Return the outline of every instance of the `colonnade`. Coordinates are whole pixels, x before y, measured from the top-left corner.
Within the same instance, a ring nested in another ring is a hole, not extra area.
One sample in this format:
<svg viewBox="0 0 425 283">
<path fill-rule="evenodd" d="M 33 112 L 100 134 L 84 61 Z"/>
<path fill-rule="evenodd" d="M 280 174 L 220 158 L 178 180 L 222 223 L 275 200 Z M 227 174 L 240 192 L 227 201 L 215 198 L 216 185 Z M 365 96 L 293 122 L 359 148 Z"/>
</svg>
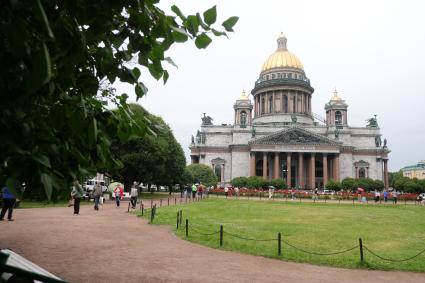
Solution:
<svg viewBox="0 0 425 283">
<path fill-rule="evenodd" d="M 262 93 L 256 94 L 254 101 L 254 113 L 256 117 L 263 114 L 272 113 L 305 113 L 307 114 L 311 112 L 311 94 L 301 91 L 280 90 L 276 91 L 270 91 Z"/>
<path fill-rule="evenodd" d="M 286 179 L 288 188 L 294 188 L 292 187 L 313 189 L 317 187 L 324 187 L 331 178 L 336 180 L 340 180 L 340 170 L 339 153 L 297 152 L 251 152 L 250 157 L 250 176 L 261 176 L 266 179 L 273 179 L 282 178 Z"/>
</svg>

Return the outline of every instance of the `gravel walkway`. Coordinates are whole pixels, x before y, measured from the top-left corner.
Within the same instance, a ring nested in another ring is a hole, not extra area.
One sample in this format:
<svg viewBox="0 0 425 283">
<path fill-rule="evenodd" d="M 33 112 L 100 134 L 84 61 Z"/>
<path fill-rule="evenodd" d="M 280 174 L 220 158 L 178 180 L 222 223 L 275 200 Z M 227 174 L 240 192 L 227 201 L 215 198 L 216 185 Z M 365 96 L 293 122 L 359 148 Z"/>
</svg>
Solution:
<svg viewBox="0 0 425 283">
<path fill-rule="evenodd" d="M 147 225 L 147 221 L 127 213 L 127 201 L 121 207 L 116 209 L 112 201 L 101 206 L 100 211 L 94 211 L 91 205 L 82 206 L 80 215 L 74 216 L 71 208 L 18 209 L 14 214 L 16 221 L 12 222 L 4 221 L 0 223 L 0 248 L 9 248 L 69 282 L 248 282 L 394 282 L 400 283 L 417 282 L 425 282 L 425 274 L 404 272 L 395 272 L 343 269 L 288 262 L 208 248 L 179 239 L 171 233 L 167 227 Z"/>
</svg>

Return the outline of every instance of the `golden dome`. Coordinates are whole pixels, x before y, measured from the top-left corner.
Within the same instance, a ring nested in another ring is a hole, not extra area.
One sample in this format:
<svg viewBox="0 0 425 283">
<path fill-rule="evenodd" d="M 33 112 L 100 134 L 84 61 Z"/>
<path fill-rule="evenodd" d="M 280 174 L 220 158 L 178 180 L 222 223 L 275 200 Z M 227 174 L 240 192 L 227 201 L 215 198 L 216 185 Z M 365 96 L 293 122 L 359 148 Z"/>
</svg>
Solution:
<svg viewBox="0 0 425 283">
<path fill-rule="evenodd" d="M 331 101 L 340 101 L 343 99 L 337 95 L 339 94 L 338 93 L 336 89 L 335 88 L 333 96 L 331 97 Z"/>
<path fill-rule="evenodd" d="M 249 100 L 248 96 L 245 94 L 245 90 L 244 89 L 241 95 L 238 100 Z"/>
<path fill-rule="evenodd" d="M 288 51 L 286 46 L 287 38 L 281 33 L 277 40 L 278 44 L 278 49 L 271 55 L 269 57 L 264 63 L 262 67 L 262 72 L 275 68 L 284 68 L 288 67 L 295 68 L 303 70 L 303 66 L 300 60 L 292 53 Z"/>
</svg>

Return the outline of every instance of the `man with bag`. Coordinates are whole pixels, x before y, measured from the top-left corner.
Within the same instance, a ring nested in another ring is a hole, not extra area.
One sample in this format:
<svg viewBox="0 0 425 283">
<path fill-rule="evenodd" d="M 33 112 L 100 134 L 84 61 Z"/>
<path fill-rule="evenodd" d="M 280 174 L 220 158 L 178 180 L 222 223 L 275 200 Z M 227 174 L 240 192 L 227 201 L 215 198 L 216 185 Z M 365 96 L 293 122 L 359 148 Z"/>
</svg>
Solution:
<svg viewBox="0 0 425 283">
<path fill-rule="evenodd" d="M 138 184 L 137 182 L 133 182 L 133 187 L 132 185 L 130 193 L 131 201 L 130 199 L 132 207 L 134 210 L 136 207 L 138 195 Z"/>
<path fill-rule="evenodd" d="M 96 182 L 95 186 L 94 187 L 93 193 L 94 201 L 94 208 L 95 210 L 99 210 L 99 204 L 100 198 L 102 194 L 102 189 L 100 184 L 98 183 L 100 182 Z"/>
<path fill-rule="evenodd" d="M 71 196 L 73 197 L 74 201 L 74 214 L 77 215 L 79 214 L 80 206 L 80 201 L 84 193 L 82 188 L 77 179 L 74 182 L 73 188 L 71 192 Z"/>
</svg>

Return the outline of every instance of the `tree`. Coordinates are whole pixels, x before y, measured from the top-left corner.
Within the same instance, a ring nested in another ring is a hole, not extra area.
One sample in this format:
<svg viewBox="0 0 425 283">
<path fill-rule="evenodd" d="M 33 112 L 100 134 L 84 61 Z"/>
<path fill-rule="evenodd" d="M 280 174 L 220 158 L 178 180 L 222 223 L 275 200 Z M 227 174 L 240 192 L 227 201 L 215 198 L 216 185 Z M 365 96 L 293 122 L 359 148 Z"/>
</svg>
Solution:
<svg viewBox="0 0 425 283">
<path fill-rule="evenodd" d="M 203 184 L 207 186 L 211 186 L 216 185 L 218 181 L 217 177 L 214 173 L 214 172 L 209 166 L 202 164 L 192 164 L 187 166 L 187 168 L 192 175 L 193 176 L 194 182 L 202 182 Z"/>
<path fill-rule="evenodd" d="M 367 191 L 373 190 L 374 188 L 374 180 L 373 180 L 369 178 L 361 178 L 357 180 L 358 187 L 360 187 L 366 190 Z"/>
<path fill-rule="evenodd" d="M 383 181 L 381 180 L 374 180 L 373 183 L 373 189 L 376 190 L 380 190 L 384 189 L 385 186 Z"/>
<path fill-rule="evenodd" d="M 411 180 L 407 177 L 402 176 L 397 178 L 394 181 L 394 188 L 397 190 L 401 190 L 401 191 L 405 190 L 405 184 Z"/>
<path fill-rule="evenodd" d="M 269 184 L 269 182 L 262 177 L 256 176 L 251 176 L 247 178 L 247 187 L 252 189 L 263 188 L 268 186 Z"/>
<path fill-rule="evenodd" d="M 346 178 L 344 178 L 341 182 L 342 188 L 345 189 L 352 190 L 356 190 L 358 186 L 357 181 L 355 179 L 348 177 Z"/>
<path fill-rule="evenodd" d="M 117 139 L 113 143 L 112 149 L 118 156 L 124 165 L 111 172 L 114 179 L 123 179 L 125 187 L 129 189 L 133 181 L 140 181 L 144 183 L 170 186 L 177 183 L 182 183 L 182 179 L 186 164 L 184 153 L 180 145 L 176 140 L 169 126 L 161 118 L 151 114 L 138 104 L 129 104 L 129 109 L 133 114 L 134 120 L 138 123 L 144 119 L 149 119 L 151 128 L 154 129 L 155 136 L 151 135 L 146 135 L 143 137 L 134 137 L 125 143 Z"/>
<path fill-rule="evenodd" d="M 287 187 L 287 185 L 284 179 L 278 178 L 277 179 L 273 179 L 270 181 L 270 185 L 273 186 L 278 189 L 286 189 Z"/>
<path fill-rule="evenodd" d="M 341 190 L 342 186 L 340 182 L 336 180 L 330 179 L 329 179 L 326 185 L 326 188 L 330 190 L 338 191 Z"/>
<path fill-rule="evenodd" d="M 200 14 L 186 16 L 176 5 L 171 6 L 174 15 L 166 15 L 158 6 L 159 0 L 135 1 L 104 0 L 100 1 L 4 1 L 0 14 L 0 63 L 0 82 L 2 97 L 0 108 L 1 143 L 0 148 L 0 186 L 7 185 L 15 194 L 20 195 L 22 183 L 28 191 L 42 186 L 48 198 L 56 191 L 67 190 L 71 181 L 93 175 L 101 168 L 109 168 L 119 164 L 110 149 L 111 139 L 117 136 L 124 141 L 134 135 L 142 136 L 150 132 L 148 122 L 135 124 L 126 103 L 128 94 L 118 94 L 109 86 L 117 80 L 131 84 L 138 99 L 147 93 L 147 88 L 140 79 L 141 72 L 138 67 L 131 68 L 128 63 L 134 59 L 156 79 L 166 82 L 169 76 L 162 63 L 176 64 L 165 54 L 173 44 L 193 40 L 198 48 L 206 48 L 211 41 L 210 35 L 221 36 L 233 30 L 238 18 L 231 17 L 222 23 L 225 31 L 217 30 L 214 26 L 217 19 L 215 6 Z M 118 111 L 112 112 L 106 108 L 106 101 L 116 104 Z"/>
<path fill-rule="evenodd" d="M 231 180 L 231 183 L 233 187 L 246 187 L 248 182 L 248 178 L 246 177 L 236 177 Z"/>
</svg>

